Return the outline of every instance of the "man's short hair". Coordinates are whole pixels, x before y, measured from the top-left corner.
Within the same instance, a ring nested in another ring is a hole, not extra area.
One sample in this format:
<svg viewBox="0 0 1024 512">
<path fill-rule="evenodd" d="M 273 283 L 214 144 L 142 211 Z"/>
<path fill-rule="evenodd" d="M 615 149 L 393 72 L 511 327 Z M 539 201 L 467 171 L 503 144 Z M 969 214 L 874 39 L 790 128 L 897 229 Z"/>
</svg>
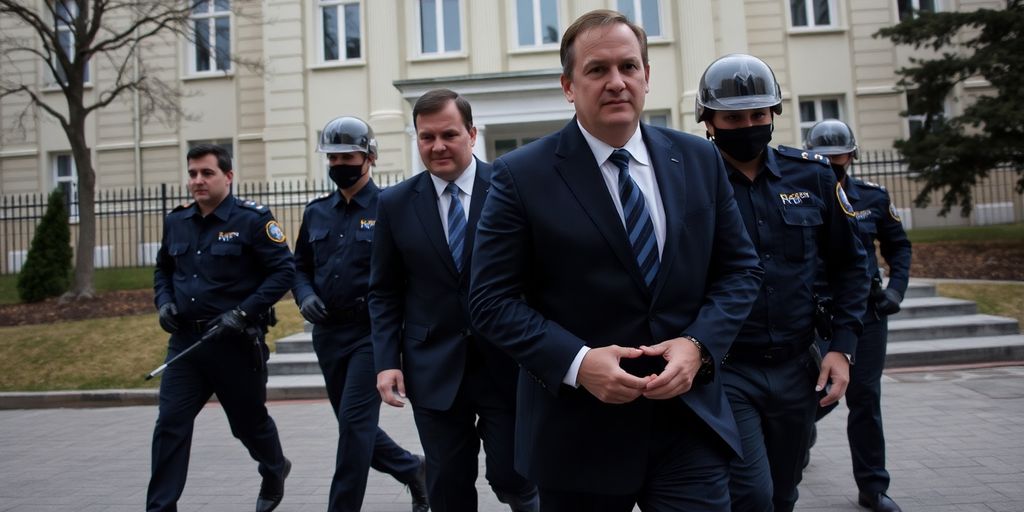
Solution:
<svg viewBox="0 0 1024 512">
<path fill-rule="evenodd" d="M 617 23 L 625 24 L 635 35 L 639 43 L 642 61 L 645 66 L 649 64 L 647 35 L 643 28 L 636 24 L 630 22 L 626 16 L 619 12 L 606 9 L 597 9 L 584 14 L 578 18 L 567 28 L 562 37 L 560 52 L 560 59 L 563 69 L 562 74 L 571 80 L 572 72 L 575 62 L 575 53 L 573 45 L 577 37 L 585 31 L 596 27 L 607 26 Z"/>
<path fill-rule="evenodd" d="M 468 132 L 473 127 L 472 110 L 470 103 L 462 96 L 454 91 L 444 88 L 431 90 L 423 94 L 417 101 L 414 106 L 412 115 L 415 129 L 418 115 L 427 115 L 434 114 L 443 110 L 450 101 L 454 101 Z"/>
<path fill-rule="evenodd" d="M 232 171 L 231 155 L 225 148 L 219 145 L 211 144 L 199 144 L 194 146 L 188 151 L 186 160 L 191 161 L 211 154 L 216 157 L 219 169 L 225 172 Z"/>
</svg>

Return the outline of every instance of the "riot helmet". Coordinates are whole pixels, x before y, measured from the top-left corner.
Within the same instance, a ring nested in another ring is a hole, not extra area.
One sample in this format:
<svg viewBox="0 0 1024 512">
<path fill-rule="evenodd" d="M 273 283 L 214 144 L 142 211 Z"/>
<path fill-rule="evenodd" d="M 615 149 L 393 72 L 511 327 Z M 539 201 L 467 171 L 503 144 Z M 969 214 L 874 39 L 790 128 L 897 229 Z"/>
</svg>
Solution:
<svg viewBox="0 0 1024 512">
<path fill-rule="evenodd" d="M 830 156 L 835 155 L 850 154 L 856 159 L 858 155 L 858 148 L 854 134 L 847 124 L 837 119 L 826 119 L 815 124 L 808 132 L 804 145 L 805 149 L 812 150 L 817 153 Z"/>
<path fill-rule="evenodd" d="M 336 118 L 327 123 L 321 132 L 316 151 L 322 153 L 337 153 L 362 152 L 370 156 L 377 156 L 377 143 L 373 131 L 367 123 L 356 117 L 346 116 Z"/>
<path fill-rule="evenodd" d="M 709 115 L 707 110 L 732 111 L 765 108 L 770 108 L 776 114 L 782 114 L 782 98 L 781 89 L 770 67 L 758 58 L 744 54 L 729 54 L 718 59 L 708 66 L 700 80 L 697 93 L 695 113 L 698 122 L 703 122 Z"/>
</svg>

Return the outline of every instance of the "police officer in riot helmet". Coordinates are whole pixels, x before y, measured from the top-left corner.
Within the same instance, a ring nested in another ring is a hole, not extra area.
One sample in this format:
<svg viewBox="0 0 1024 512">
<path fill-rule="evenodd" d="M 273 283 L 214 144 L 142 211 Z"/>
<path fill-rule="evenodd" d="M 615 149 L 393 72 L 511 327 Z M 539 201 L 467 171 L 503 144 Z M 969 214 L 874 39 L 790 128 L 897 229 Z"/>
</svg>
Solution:
<svg viewBox="0 0 1024 512">
<path fill-rule="evenodd" d="M 911 245 L 896 209 L 884 187 L 849 175 L 849 170 L 858 155 L 858 147 L 854 134 L 848 125 L 835 119 L 818 122 L 808 133 L 804 148 L 829 157 L 832 169 L 847 195 L 857 218 L 859 236 L 868 256 L 868 272 L 871 277 L 871 293 L 863 319 L 864 328 L 857 344 L 855 357 L 857 364 L 852 367 L 846 398 L 848 408 L 847 431 L 855 480 L 859 490 L 858 503 L 879 512 L 898 512 L 901 508 L 886 494 L 891 478 L 885 467 L 885 445 L 881 413 L 881 377 L 884 366 L 887 340 L 887 317 L 898 312 L 908 284 L 911 259 Z M 876 242 L 890 269 L 888 284 L 884 289 L 874 246 Z M 819 417 L 829 410 L 819 409 Z"/>
<path fill-rule="evenodd" d="M 377 203 L 380 190 L 372 180 L 370 170 L 377 158 L 377 143 L 370 125 L 355 117 L 339 117 L 324 125 L 316 150 L 327 155 L 329 177 L 337 186 L 337 190 L 307 204 L 295 248 L 296 279 L 292 291 L 303 317 L 313 325 L 313 345 L 325 380 L 328 397 L 338 422 L 339 432 L 335 469 L 329 493 L 328 511 L 361 510 L 370 467 L 389 474 L 410 488 L 413 512 L 428 510 L 423 459 L 397 445 L 378 425 L 380 400 L 377 389 L 367 298 L 370 269 L 370 248 L 377 216 Z"/>
<path fill-rule="evenodd" d="M 731 466 L 730 487 L 733 511 L 793 511 L 804 459 L 817 407 L 840 400 L 849 380 L 850 359 L 855 349 L 868 292 L 866 255 L 857 237 L 853 212 L 824 157 L 784 146 L 770 147 L 776 115 L 782 114 L 782 91 L 770 67 L 757 57 L 732 53 L 713 62 L 701 77 L 696 102 L 696 116 L 722 155 L 746 229 L 757 249 L 765 273 L 758 299 L 723 363 L 723 383 L 743 441 L 744 458 L 735 458 Z M 835 300 L 832 349 L 822 357 L 814 345 L 815 277 L 823 264 L 823 274 Z"/>
</svg>

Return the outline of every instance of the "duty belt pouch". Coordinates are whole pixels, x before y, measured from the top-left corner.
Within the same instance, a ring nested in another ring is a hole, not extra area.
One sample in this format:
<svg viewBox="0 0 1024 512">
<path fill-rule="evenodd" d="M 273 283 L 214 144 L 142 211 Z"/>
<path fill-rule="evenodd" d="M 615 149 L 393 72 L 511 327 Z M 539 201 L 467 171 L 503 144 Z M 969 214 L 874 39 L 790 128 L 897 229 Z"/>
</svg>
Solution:
<svg viewBox="0 0 1024 512">
<path fill-rule="evenodd" d="M 823 357 L 817 344 L 818 343 L 811 343 L 808 350 L 814 363 L 818 373 L 820 373 L 822 367 L 822 363 Z"/>
<path fill-rule="evenodd" d="M 255 326 L 251 326 L 245 330 L 245 336 L 250 344 L 249 350 L 253 371 L 257 372 L 261 372 L 267 369 L 266 363 L 269 358 L 269 349 L 264 341 L 264 335 L 263 328 Z"/>
<path fill-rule="evenodd" d="M 818 336 L 823 341 L 831 341 L 833 333 L 832 331 L 833 309 L 833 300 L 829 297 L 825 297 L 814 295 L 814 302 L 815 306 L 813 323 Z"/>
</svg>

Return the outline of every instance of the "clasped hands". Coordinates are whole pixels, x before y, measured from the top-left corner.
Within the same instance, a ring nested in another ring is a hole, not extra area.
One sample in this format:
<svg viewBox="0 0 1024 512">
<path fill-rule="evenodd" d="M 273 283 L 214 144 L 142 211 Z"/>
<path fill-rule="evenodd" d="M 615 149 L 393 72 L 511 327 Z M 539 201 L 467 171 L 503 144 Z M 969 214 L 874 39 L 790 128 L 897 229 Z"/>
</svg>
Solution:
<svg viewBox="0 0 1024 512">
<path fill-rule="evenodd" d="M 617 404 L 630 402 L 642 396 L 651 399 L 669 399 L 688 392 L 701 366 L 701 355 L 697 345 L 687 338 L 679 337 L 653 345 L 636 348 L 615 345 L 590 349 L 581 362 L 577 377 L 577 383 L 603 402 Z M 666 362 L 666 367 L 660 374 L 638 377 L 626 372 L 620 365 L 621 359 L 634 359 L 642 356 L 662 357 Z"/>
</svg>

